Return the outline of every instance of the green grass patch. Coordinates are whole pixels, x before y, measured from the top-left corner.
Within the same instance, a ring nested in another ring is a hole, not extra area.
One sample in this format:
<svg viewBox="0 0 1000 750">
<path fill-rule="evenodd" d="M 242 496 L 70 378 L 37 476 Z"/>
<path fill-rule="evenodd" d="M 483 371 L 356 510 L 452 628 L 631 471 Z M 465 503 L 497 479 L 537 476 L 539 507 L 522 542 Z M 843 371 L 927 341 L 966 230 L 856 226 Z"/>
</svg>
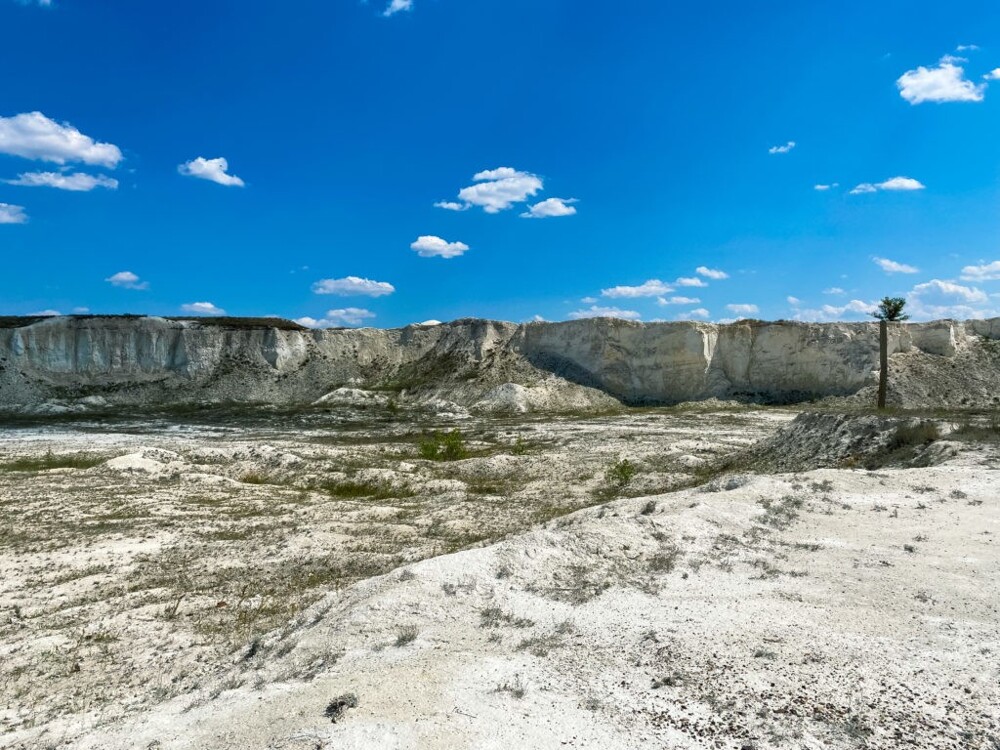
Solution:
<svg viewBox="0 0 1000 750">
<path fill-rule="evenodd" d="M 6 462 L 0 463 L 0 471 L 9 472 L 34 472 L 65 468 L 80 469 L 87 469 L 92 468 L 104 462 L 107 458 L 82 453 L 57 455 L 49 452 L 39 457 L 25 457 Z"/>
</svg>

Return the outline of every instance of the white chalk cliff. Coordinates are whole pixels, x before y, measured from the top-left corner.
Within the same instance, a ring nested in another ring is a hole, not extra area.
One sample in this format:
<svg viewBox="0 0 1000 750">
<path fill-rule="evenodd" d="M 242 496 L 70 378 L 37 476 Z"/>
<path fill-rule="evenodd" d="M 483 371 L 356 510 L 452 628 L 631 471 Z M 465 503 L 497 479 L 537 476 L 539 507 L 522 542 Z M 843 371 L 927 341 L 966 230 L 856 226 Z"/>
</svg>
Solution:
<svg viewBox="0 0 1000 750">
<path fill-rule="evenodd" d="M 470 319 L 439 325 L 385 329 L 301 330 L 287 324 L 200 322 L 149 317 L 56 317 L 38 320 L 8 320 L 0 330 L 0 407 L 21 408 L 59 401 L 138 405 L 217 402 L 311 403 L 339 387 L 376 388 L 444 397 L 467 406 L 533 408 L 608 404 L 610 397 L 629 404 L 675 403 L 717 397 L 778 403 L 857 394 L 871 387 L 878 364 L 878 329 L 876 323 L 811 323 L 743 321 L 726 325 L 693 322 L 639 323 L 610 319 L 521 324 Z M 940 399 L 951 405 L 992 405 L 1000 388 L 1000 319 L 891 325 L 890 342 L 896 403 L 907 406 Z"/>
</svg>

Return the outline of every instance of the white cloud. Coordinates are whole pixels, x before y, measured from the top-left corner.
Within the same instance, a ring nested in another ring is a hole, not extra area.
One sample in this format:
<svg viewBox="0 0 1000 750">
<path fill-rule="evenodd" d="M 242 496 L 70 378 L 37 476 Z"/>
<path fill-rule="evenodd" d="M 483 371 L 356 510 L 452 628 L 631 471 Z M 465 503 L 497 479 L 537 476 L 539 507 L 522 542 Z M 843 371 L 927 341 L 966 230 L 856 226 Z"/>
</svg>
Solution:
<svg viewBox="0 0 1000 750">
<path fill-rule="evenodd" d="M 542 316 L 538 314 L 535 314 L 530 320 L 530 322 L 547 322 L 547 320 Z"/>
<path fill-rule="evenodd" d="M 985 281 L 1000 280 L 1000 260 L 989 263 L 985 263 L 980 265 L 971 265 L 963 267 L 961 278 L 967 281 Z"/>
<path fill-rule="evenodd" d="M 846 293 L 846 291 L 839 287 L 831 287 L 823 290 L 823 294 L 832 295 L 841 295 Z"/>
<path fill-rule="evenodd" d="M 962 60 L 945 55 L 936 67 L 930 68 L 920 66 L 903 74 L 896 82 L 902 97 L 914 105 L 926 102 L 978 102 L 984 99 L 985 84 L 975 84 L 964 78 L 964 69 L 955 63 Z"/>
<path fill-rule="evenodd" d="M 362 325 L 365 320 L 375 318 L 376 314 L 366 309 L 353 307 L 328 310 L 322 319 L 307 317 L 297 318 L 295 322 L 308 328 L 324 328 Z M 426 323 L 420 325 L 430 325 L 431 321 Z"/>
<path fill-rule="evenodd" d="M 552 197 L 530 206 L 528 211 L 520 214 L 520 218 L 544 218 L 570 216 L 577 213 L 576 208 L 569 204 L 577 202 L 577 199 L 564 199 Z"/>
<path fill-rule="evenodd" d="M 696 277 L 679 277 L 675 282 L 678 286 L 687 287 L 696 287 L 703 288 L 709 285 L 701 279 Z"/>
<path fill-rule="evenodd" d="M 704 308 L 697 308 L 679 314 L 676 316 L 676 320 L 706 319 L 710 317 L 710 311 Z"/>
<path fill-rule="evenodd" d="M 595 304 L 598 300 L 596 297 L 588 296 L 580 299 L 581 302 L 585 304 Z"/>
<path fill-rule="evenodd" d="M 674 291 L 672 287 L 657 279 L 651 279 L 638 286 L 618 286 L 602 290 L 602 296 L 612 298 L 632 298 L 660 296 Z"/>
<path fill-rule="evenodd" d="M 50 187 L 63 190 L 72 191 L 87 192 L 99 187 L 115 190 L 119 185 L 117 180 L 101 175 L 92 175 L 78 172 L 70 174 L 57 172 L 34 172 L 20 174 L 17 179 L 9 180 L 4 180 L 7 184 L 32 187 Z"/>
<path fill-rule="evenodd" d="M 778 146 L 774 146 L 768 149 L 768 153 L 772 155 L 781 154 L 787 154 L 796 147 L 796 141 L 789 141 L 784 145 Z"/>
<path fill-rule="evenodd" d="M 391 283 L 371 280 L 354 276 L 348 276 L 340 279 L 325 279 L 318 281 L 313 285 L 312 290 L 317 294 L 330 294 L 342 296 L 363 296 L 378 297 L 392 294 L 396 289 Z"/>
<path fill-rule="evenodd" d="M 623 310 L 616 307 L 604 307 L 595 305 L 585 310 L 580 310 L 569 313 L 568 317 L 571 319 L 582 319 L 604 317 L 616 318 L 628 320 L 640 320 L 641 314 L 635 311 L 629 310 Z"/>
<path fill-rule="evenodd" d="M 116 287 L 135 290 L 146 290 L 149 286 L 148 282 L 142 281 L 139 276 L 130 271 L 121 271 L 105 279 L 105 281 Z"/>
<path fill-rule="evenodd" d="M 453 211 L 463 211 L 468 209 L 471 205 L 450 201 L 441 201 L 434 203 L 434 206 L 440 208 Z"/>
<path fill-rule="evenodd" d="M 888 259 L 877 257 L 873 257 L 873 262 L 879 266 L 887 273 L 903 273 L 910 274 L 919 272 L 919 269 L 913 266 Z"/>
<path fill-rule="evenodd" d="M 981 48 L 977 45 L 973 44 L 963 45 L 965 44 L 961 44 L 956 47 L 956 51 L 962 52 L 967 51 L 977 51 Z"/>
<path fill-rule="evenodd" d="M 850 194 L 854 195 L 859 194 L 874 193 L 880 191 L 913 191 L 925 189 L 925 186 L 917 180 L 909 177 L 897 176 L 880 183 L 861 183 L 851 190 Z"/>
<path fill-rule="evenodd" d="M 480 206 L 488 213 L 494 214 L 510 208 L 516 203 L 522 203 L 539 192 L 543 187 L 543 182 L 538 176 L 508 167 L 501 167 L 496 169 L 482 171 L 474 175 L 473 179 L 476 184 L 461 189 L 458 194 L 461 204 L 443 201 L 435 205 L 451 210 L 460 210 L 459 207 Z"/>
<path fill-rule="evenodd" d="M 729 278 L 729 274 L 721 270 L 709 268 L 705 266 L 700 266 L 696 269 L 696 273 L 714 280 L 723 280 Z"/>
<path fill-rule="evenodd" d="M 729 304 L 725 307 L 732 312 L 739 315 L 744 315 L 755 314 L 759 312 L 758 306 L 754 304 Z"/>
<path fill-rule="evenodd" d="M 970 318 L 981 318 L 999 316 L 1000 312 L 987 294 L 978 288 L 965 286 L 947 280 L 934 279 L 914 286 L 907 296 L 907 310 L 915 319 L 922 320 L 945 318 L 965 319 Z"/>
<path fill-rule="evenodd" d="M 657 301 L 659 305 L 663 306 L 670 305 L 679 305 L 698 304 L 702 301 L 698 298 L 680 296 L 674 296 L 669 298 L 663 297 L 659 297 Z"/>
<path fill-rule="evenodd" d="M 839 187 L 839 183 L 834 182 L 829 184 L 814 184 L 814 190 L 819 191 L 828 191 L 835 188 Z"/>
<path fill-rule="evenodd" d="M 22 224 L 28 222 L 28 217 L 23 206 L 4 203 L 0 203 L 0 224 Z"/>
<path fill-rule="evenodd" d="M 16 115 L 8 118 L 0 117 L 0 153 L 31 159 L 61 164 L 76 162 L 111 168 L 115 167 L 124 159 L 119 148 L 111 143 L 100 143 L 85 135 L 68 123 L 57 123 L 38 111 Z"/>
<path fill-rule="evenodd" d="M 802 301 L 798 298 L 793 296 L 789 296 L 785 298 L 788 304 L 796 307 L 800 305 Z"/>
<path fill-rule="evenodd" d="M 86 314 L 90 312 L 90 308 L 83 306 L 73 307 L 72 312 L 74 314 L 80 314 L 78 315 Z"/>
<path fill-rule="evenodd" d="M 996 68 L 983 76 L 984 80 L 1000 80 L 1000 68 Z"/>
<path fill-rule="evenodd" d="M 207 180 L 226 186 L 244 187 L 245 183 L 242 179 L 234 175 L 228 174 L 229 165 L 226 159 L 221 157 L 209 159 L 200 156 L 177 167 L 180 174 Z"/>
<path fill-rule="evenodd" d="M 225 315 L 225 311 L 210 302 L 195 302 L 181 305 L 181 310 L 185 312 L 200 315 L 215 315 L 213 316 Z"/>
<path fill-rule="evenodd" d="M 825 305 L 818 309 L 807 309 L 797 310 L 793 319 L 810 322 L 830 322 L 843 320 L 847 317 L 869 317 L 871 313 L 877 306 L 877 302 L 866 302 L 854 299 L 841 306 Z"/>
<path fill-rule="evenodd" d="M 63 314 L 58 310 L 50 309 L 41 310 L 29 313 L 29 316 L 46 317 L 51 317 L 60 316 Z"/>
<path fill-rule="evenodd" d="M 449 242 L 437 236 L 421 236 L 409 246 L 422 257 L 434 257 L 451 258 L 460 256 L 470 249 L 468 245 L 462 242 Z"/>
<path fill-rule="evenodd" d="M 392 0 L 386 8 L 382 15 L 385 17 L 393 16 L 397 12 L 411 10 L 413 4 L 412 0 Z"/>
</svg>

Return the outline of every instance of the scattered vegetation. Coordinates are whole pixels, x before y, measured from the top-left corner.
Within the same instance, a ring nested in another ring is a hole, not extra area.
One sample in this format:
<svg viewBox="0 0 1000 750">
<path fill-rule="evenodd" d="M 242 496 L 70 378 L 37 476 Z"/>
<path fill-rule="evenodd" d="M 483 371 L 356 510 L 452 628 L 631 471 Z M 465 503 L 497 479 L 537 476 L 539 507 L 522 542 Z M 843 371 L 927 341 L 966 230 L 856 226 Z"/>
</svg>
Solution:
<svg viewBox="0 0 1000 750">
<path fill-rule="evenodd" d="M 359 706 L 359 699 L 355 693 L 345 693 L 332 700 L 327 706 L 324 711 L 324 716 L 330 719 L 332 723 L 337 723 L 343 716 L 346 710 Z"/>
<path fill-rule="evenodd" d="M 421 440 L 418 445 L 420 456 L 425 459 L 436 461 L 454 461 L 467 458 L 469 454 L 464 438 L 459 430 L 455 429 L 448 432 L 435 431 Z"/>
<path fill-rule="evenodd" d="M 619 461 L 607 469 L 605 473 L 605 480 L 608 485 L 619 488 L 623 488 L 629 484 L 638 472 L 637 466 L 626 458 Z"/>
<path fill-rule="evenodd" d="M 497 693 L 506 693 L 517 699 L 522 699 L 525 695 L 527 691 L 526 685 L 519 674 L 514 677 L 513 681 L 507 681 L 498 685 L 493 691 Z"/>
<path fill-rule="evenodd" d="M 343 499 L 367 499 L 376 500 L 395 499 L 411 497 L 417 493 L 409 486 L 395 487 L 387 481 L 368 481 L 342 480 L 324 482 L 316 485 L 316 488 L 336 498 Z"/>
<path fill-rule="evenodd" d="M 83 453 L 65 454 L 56 455 L 49 451 L 44 456 L 28 457 L 23 457 L 8 462 L 0 463 L 0 471 L 13 472 L 35 472 L 56 469 L 68 468 L 75 469 L 87 469 L 92 468 L 104 462 L 106 458 Z"/>
<path fill-rule="evenodd" d="M 402 647 L 415 641 L 418 635 L 418 629 L 414 626 L 406 626 L 398 631 L 396 639 L 394 642 L 394 647 Z"/>
<path fill-rule="evenodd" d="M 505 612 L 498 606 L 490 606 L 480 610 L 480 627 L 485 628 L 499 628 L 503 623 L 517 628 L 528 628 L 534 626 L 535 622 L 527 618 L 516 617 L 509 613 Z"/>
</svg>

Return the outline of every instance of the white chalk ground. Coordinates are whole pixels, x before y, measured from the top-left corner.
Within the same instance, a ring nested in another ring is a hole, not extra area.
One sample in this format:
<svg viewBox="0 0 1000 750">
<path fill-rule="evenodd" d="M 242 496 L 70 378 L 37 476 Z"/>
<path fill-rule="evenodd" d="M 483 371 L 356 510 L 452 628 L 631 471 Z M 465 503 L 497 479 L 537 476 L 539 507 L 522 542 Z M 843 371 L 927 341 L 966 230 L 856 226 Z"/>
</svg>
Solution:
<svg viewBox="0 0 1000 750">
<path fill-rule="evenodd" d="M 91 729 L 74 748 L 116 748 L 442 748 L 997 748 L 1000 741 L 1000 616 L 1000 483 L 995 456 L 973 449 L 936 468 L 898 470 L 823 470 L 795 476 L 748 477 L 730 491 L 687 490 L 657 497 L 622 500 L 582 511 L 493 546 L 423 561 L 325 597 L 284 630 L 271 635 L 212 684 L 116 725 Z M 354 692 L 359 701 L 334 723 L 323 713 L 333 698 Z"/>
</svg>

